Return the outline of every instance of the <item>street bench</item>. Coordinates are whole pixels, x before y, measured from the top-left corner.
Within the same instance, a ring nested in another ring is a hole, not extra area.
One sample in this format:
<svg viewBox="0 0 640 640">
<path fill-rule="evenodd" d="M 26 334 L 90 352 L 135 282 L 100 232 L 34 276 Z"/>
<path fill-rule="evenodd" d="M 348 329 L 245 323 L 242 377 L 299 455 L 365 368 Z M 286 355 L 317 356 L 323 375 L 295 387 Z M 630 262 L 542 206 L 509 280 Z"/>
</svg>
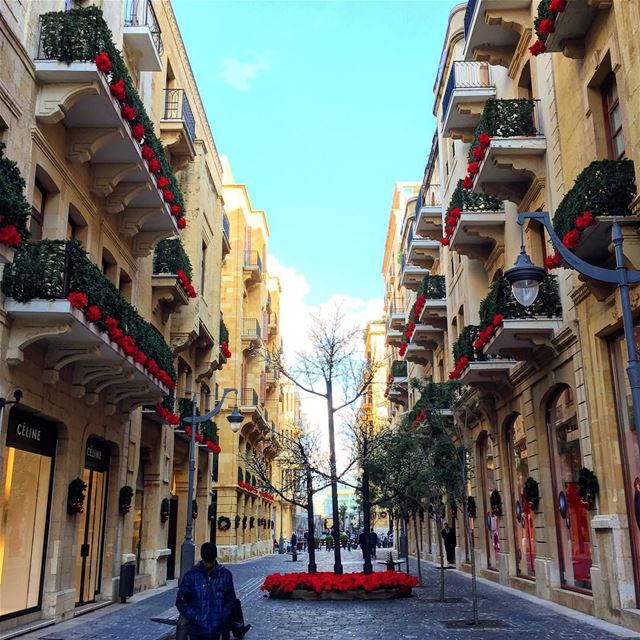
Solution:
<svg viewBox="0 0 640 640">
<path fill-rule="evenodd" d="M 386 566 L 388 570 L 396 570 L 396 565 L 399 569 L 405 562 L 404 561 L 394 560 L 388 560 L 386 561 L 378 561 L 377 564 Z"/>
</svg>

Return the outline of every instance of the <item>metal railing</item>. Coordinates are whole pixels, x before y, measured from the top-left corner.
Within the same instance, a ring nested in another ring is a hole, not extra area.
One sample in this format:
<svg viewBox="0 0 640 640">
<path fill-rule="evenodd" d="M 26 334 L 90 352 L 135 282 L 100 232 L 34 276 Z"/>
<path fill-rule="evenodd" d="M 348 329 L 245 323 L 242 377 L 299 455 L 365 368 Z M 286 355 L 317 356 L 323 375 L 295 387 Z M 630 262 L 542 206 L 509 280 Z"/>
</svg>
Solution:
<svg viewBox="0 0 640 640">
<path fill-rule="evenodd" d="M 150 0 L 126 0 L 125 11 L 125 26 L 148 26 L 155 46 L 159 56 L 163 55 L 163 42 L 161 36 L 161 31 L 152 5 Z"/>
<path fill-rule="evenodd" d="M 464 18 L 464 30 L 465 40 L 469 39 L 468 38 L 476 8 L 477 3 L 478 5 L 478 0 L 468 0 Z"/>
<path fill-rule="evenodd" d="M 470 89 L 491 88 L 495 86 L 491 77 L 490 66 L 487 62 L 465 61 L 455 61 L 452 65 L 443 98 L 442 114 L 444 119 L 448 112 L 454 89 Z"/>
<path fill-rule="evenodd" d="M 244 318 L 242 322 L 242 338 L 257 339 L 262 337 L 261 328 L 260 324 L 257 319 L 253 318 Z"/>
<path fill-rule="evenodd" d="M 244 266 L 247 268 L 257 268 L 259 272 L 262 272 L 262 261 L 260 255 L 257 251 L 245 251 L 244 258 Z"/>
<path fill-rule="evenodd" d="M 259 404 L 258 399 L 258 394 L 255 389 L 251 388 L 241 388 L 241 400 L 240 404 L 244 407 L 258 407 Z"/>
<path fill-rule="evenodd" d="M 223 232 L 228 241 L 230 238 L 230 222 L 228 217 L 225 212 L 224 214 L 223 212 L 223 221 L 222 219 Z"/>
<path fill-rule="evenodd" d="M 388 304 L 388 314 L 391 315 L 399 314 L 404 315 L 405 313 L 405 304 L 404 300 L 400 299 L 392 299 Z"/>
<path fill-rule="evenodd" d="M 190 138 L 191 142 L 195 144 L 195 119 L 188 100 L 186 93 L 183 89 L 165 89 L 165 99 L 164 120 L 177 120 L 183 122 Z"/>
</svg>

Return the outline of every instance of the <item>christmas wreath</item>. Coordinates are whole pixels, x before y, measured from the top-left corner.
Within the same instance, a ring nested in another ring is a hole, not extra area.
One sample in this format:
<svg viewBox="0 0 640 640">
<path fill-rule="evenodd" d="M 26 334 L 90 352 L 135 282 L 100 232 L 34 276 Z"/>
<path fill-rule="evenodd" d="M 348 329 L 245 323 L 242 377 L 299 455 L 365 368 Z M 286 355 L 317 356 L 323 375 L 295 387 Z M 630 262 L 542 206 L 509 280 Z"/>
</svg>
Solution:
<svg viewBox="0 0 640 640">
<path fill-rule="evenodd" d="M 68 514 L 71 515 L 82 514 L 84 511 L 84 507 L 85 491 L 87 487 L 86 483 L 79 477 L 71 481 L 68 487 L 67 510 Z"/>
<path fill-rule="evenodd" d="M 254 528 L 255 524 L 255 517 L 251 516 L 249 519 L 249 528 L 252 529 Z"/>
<path fill-rule="evenodd" d="M 196 500 L 194 499 L 192 502 L 192 517 L 193 519 L 197 519 L 198 515 L 198 505 Z"/>
<path fill-rule="evenodd" d="M 126 485 L 121 488 L 119 494 L 119 510 L 122 515 L 126 515 L 131 510 L 132 506 L 132 499 L 134 493 L 132 487 Z"/>
<path fill-rule="evenodd" d="M 535 511 L 538 509 L 540 500 L 539 489 L 539 483 L 535 481 L 532 477 L 528 477 L 524 483 L 523 492 L 524 499 L 530 504 L 532 510 Z"/>
<path fill-rule="evenodd" d="M 170 509 L 170 501 L 168 498 L 162 499 L 160 513 L 161 523 L 165 522 L 169 519 Z"/>
<path fill-rule="evenodd" d="M 469 518 L 473 518 L 475 519 L 477 515 L 477 508 L 475 499 L 472 495 L 467 498 L 467 510 L 468 516 Z"/>
<path fill-rule="evenodd" d="M 491 514 L 494 516 L 499 517 L 503 515 L 502 508 L 502 500 L 499 491 L 495 488 L 490 495 L 490 500 Z"/>
<path fill-rule="evenodd" d="M 217 526 L 220 531 L 228 531 L 231 527 L 231 519 L 225 516 L 219 516 L 217 520 Z"/>
<path fill-rule="evenodd" d="M 583 505 L 589 510 L 594 510 L 596 498 L 599 492 L 599 483 L 597 477 L 593 471 L 583 467 L 578 471 L 578 491 Z"/>
<path fill-rule="evenodd" d="M 238 529 L 240 525 L 241 519 L 242 518 L 238 515 L 236 515 L 234 520 L 235 528 L 236 529 Z"/>
<path fill-rule="evenodd" d="M 242 528 L 243 530 L 246 529 L 247 524 L 247 520 L 248 518 L 245 514 L 242 519 Z"/>
</svg>

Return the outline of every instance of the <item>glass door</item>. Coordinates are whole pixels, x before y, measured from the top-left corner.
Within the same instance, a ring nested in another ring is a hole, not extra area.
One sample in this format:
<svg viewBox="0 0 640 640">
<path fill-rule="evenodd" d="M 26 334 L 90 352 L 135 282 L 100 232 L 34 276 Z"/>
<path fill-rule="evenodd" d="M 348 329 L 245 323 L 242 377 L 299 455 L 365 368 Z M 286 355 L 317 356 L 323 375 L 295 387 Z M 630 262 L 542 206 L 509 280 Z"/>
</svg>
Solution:
<svg viewBox="0 0 640 640">
<path fill-rule="evenodd" d="M 97 471 L 89 469 L 84 469 L 82 478 L 87 486 L 85 502 L 85 512 L 80 515 L 80 525 L 78 531 L 77 545 L 78 553 L 76 563 L 76 587 L 77 605 L 94 601 L 96 594 L 100 593 L 100 582 L 101 576 L 104 527 L 108 473 L 104 471 Z"/>
</svg>

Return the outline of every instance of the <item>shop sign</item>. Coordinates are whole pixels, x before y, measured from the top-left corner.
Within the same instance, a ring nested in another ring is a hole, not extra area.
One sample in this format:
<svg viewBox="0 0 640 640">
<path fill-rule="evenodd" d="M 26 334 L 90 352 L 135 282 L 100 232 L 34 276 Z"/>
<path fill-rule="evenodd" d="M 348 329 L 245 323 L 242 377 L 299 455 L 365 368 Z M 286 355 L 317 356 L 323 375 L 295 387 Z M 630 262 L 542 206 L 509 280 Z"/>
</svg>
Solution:
<svg viewBox="0 0 640 640">
<path fill-rule="evenodd" d="M 46 456 L 53 457 L 56 451 L 57 431 L 56 424 L 18 408 L 13 407 L 10 412 L 7 431 L 6 446 L 15 448 Z"/>
<path fill-rule="evenodd" d="M 110 449 L 108 443 L 93 436 L 88 438 L 85 450 L 85 468 L 97 471 L 108 471 L 109 467 L 110 453 Z"/>
</svg>

